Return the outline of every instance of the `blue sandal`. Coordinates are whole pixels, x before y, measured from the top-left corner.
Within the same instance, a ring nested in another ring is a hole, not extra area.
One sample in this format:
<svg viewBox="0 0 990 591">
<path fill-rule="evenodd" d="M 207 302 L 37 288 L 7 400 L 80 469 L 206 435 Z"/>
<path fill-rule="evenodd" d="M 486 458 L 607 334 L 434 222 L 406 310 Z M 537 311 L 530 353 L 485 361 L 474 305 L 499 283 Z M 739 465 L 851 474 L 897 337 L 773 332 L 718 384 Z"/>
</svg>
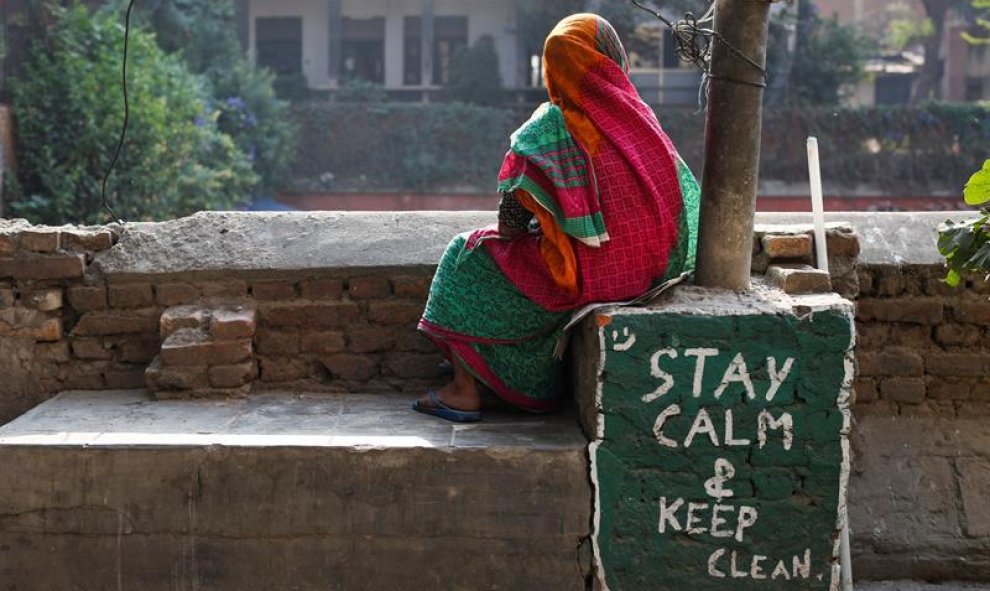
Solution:
<svg viewBox="0 0 990 591">
<path fill-rule="evenodd" d="M 462 422 L 466 423 L 477 422 L 481 420 L 481 411 L 464 411 L 453 409 L 441 402 L 435 390 L 431 390 L 426 394 L 431 406 L 423 405 L 420 400 L 416 400 L 412 405 L 412 409 L 418 412 L 438 417 L 455 422 Z"/>
</svg>

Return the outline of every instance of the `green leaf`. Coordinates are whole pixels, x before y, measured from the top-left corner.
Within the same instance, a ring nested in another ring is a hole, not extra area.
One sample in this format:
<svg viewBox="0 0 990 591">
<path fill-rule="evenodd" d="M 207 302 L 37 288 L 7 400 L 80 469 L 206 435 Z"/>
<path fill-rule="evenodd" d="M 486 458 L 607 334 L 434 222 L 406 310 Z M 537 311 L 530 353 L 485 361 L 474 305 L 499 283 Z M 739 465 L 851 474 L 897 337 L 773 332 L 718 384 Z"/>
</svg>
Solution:
<svg viewBox="0 0 990 591">
<path fill-rule="evenodd" d="M 965 186 L 964 193 L 964 199 L 967 204 L 972 205 L 979 205 L 990 201 L 990 158 L 984 164 L 982 169 L 973 175 Z"/>
<path fill-rule="evenodd" d="M 950 269 L 947 274 L 943 281 L 948 285 L 953 288 L 957 287 L 961 282 L 962 277 L 955 269 Z"/>
</svg>

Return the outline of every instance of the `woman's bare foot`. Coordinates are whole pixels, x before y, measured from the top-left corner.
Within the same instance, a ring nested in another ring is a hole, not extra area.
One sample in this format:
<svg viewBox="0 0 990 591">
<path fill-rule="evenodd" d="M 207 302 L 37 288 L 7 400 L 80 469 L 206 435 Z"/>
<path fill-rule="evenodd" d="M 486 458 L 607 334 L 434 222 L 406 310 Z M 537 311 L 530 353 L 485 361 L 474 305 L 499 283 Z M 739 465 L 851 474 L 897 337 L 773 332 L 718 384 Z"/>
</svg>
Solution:
<svg viewBox="0 0 990 591">
<path fill-rule="evenodd" d="M 474 377 L 459 361 L 454 361 L 453 366 L 453 377 L 452 381 L 437 391 L 437 396 L 443 404 L 453 409 L 463 411 L 477 411 L 481 409 L 482 400 L 479 394 L 477 381 Z M 433 404 L 428 395 L 420 398 L 419 403 L 427 408 Z"/>
</svg>

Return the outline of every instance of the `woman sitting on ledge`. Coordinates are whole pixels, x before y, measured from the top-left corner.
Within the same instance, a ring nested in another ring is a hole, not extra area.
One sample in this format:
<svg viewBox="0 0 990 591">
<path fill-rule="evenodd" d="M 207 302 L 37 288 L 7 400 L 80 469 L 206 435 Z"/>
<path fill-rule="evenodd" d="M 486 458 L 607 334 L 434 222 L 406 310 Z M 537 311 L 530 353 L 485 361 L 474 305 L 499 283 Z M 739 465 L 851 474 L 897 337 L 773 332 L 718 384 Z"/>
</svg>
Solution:
<svg viewBox="0 0 990 591">
<path fill-rule="evenodd" d="M 513 406 L 538 413 L 557 410 L 564 401 L 565 376 L 562 362 L 554 357 L 554 349 L 571 312 L 590 303 L 627 300 L 645 293 L 654 283 L 676 277 L 693 269 L 698 207 L 698 186 L 649 107 L 642 101 L 630 81 L 626 53 L 610 23 L 594 14 L 577 14 L 562 20 L 546 39 L 544 55 L 545 81 L 550 98 L 514 134 L 499 176 L 500 206 L 497 226 L 462 234 L 453 239 L 441 260 L 419 328 L 436 343 L 453 367 L 453 381 L 413 403 L 414 410 L 456 421 L 479 421 L 482 385 Z"/>
</svg>

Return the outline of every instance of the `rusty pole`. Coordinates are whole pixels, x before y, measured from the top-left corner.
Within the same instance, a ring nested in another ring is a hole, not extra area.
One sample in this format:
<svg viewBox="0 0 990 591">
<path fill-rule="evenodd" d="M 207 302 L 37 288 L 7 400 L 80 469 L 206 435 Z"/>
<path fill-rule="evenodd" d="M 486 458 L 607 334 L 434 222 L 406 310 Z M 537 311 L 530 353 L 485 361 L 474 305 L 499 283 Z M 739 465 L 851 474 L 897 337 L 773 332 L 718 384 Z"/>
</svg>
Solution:
<svg viewBox="0 0 990 591">
<path fill-rule="evenodd" d="M 745 56 L 760 66 L 765 66 L 770 0 L 716 0 L 714 29 L 724 42 L 713 39 L 708 109 L 697 270 L 697 283 L 703 286 L 731 289 L 749 289 L 753 233 L 761 146 L 762 104 L 766 79 L 764 73 L 741 56 Z"/>
</svg>

